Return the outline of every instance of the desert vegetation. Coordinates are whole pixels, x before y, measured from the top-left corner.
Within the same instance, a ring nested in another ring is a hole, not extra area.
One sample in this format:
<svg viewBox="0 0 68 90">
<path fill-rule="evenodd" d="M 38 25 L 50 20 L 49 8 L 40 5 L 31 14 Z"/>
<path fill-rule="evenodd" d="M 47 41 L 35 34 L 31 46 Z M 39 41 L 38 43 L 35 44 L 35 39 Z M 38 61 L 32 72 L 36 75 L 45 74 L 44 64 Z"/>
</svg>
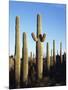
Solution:
<svg viewBox="0 0 68 90">
<path fill-rule="evenodd" d="M 20 38 L 19 21 L 19 16 L 16 16 L 15 25 L 15 54 L 13 56 L 9 56 L 9 88 L 24 88 L 39 87 L 56 86 L 62 85 L 66 85 L 66 53 L 65 51 L 62 55 L 62 42 L 59 43 L 60 50 L 60 54 L 58 54 L 58 51 L 56 56 L 55 47 L 55 42 L 57 41 L 53 40 L 53 47 L 50 51 L 49 45 L 50 47 L 50 43 L 46 41 L 47 34 L 46 33 L 42 34 L 42 30 L 41 26 L 42 20 L 41 22 L 41 17 L 38 13 L 37 15 L 37 33 L 35 36 L 34 32 L 30 33 L 31 34 L 31 38 L 33 38 L 33 39 L 36 43 L 36 56 L 35 53 L 31 52 L 30 51 L 30 56 L 28 56 L 28 43 L 27 38 L 29 37 L 27 33 L 25 32 L 23 32 L 22 37 L 22 45 L 23 43 L 22 50 L 22 58 L 20 58 Z M 44 47 L 43 49 L 44 42 L 46 42 L 46 57 L 43 56 L 43 51 Z M 50 56 L 50 52 L 51 50 L 51 54 Z"/>
</svg>

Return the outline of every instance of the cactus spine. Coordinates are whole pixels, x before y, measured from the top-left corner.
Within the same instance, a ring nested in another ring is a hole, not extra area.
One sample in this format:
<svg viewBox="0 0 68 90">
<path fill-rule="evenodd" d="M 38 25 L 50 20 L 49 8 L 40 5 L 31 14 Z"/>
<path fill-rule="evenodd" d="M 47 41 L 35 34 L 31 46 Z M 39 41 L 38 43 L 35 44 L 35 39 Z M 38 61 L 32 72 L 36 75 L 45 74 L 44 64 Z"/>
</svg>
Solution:
<svg viewBox="0 0 68 90">
<path fill-rule="evenodd" d="M 23 32 L 23 47 L 22 52 L 23 56 L 22 54 L 23 58 L 22 56 L 23 60 L 23 82 L 26 82 L 27 84 L 28 76 L 28 54 L 27 41 L 27 36 L 25 32 Z"/>
<path fill-rule="evenodd" d="M 50 69 L 50 59 L 49 48 L 49 43 L 47 41 L 47 67 L 49 71 Z"/>
<path fill-rule="evenodd" d="M 60 42 L 60 62 L 62 65 L 62 42 Z"/>
<path fill-rule="evenodd" d="M 53 64 L 55 65 L 56 64 L 56 60 L 55 49 L 55 40 L 53 40 Z"/>
<path fill-rule="evenodd" d="M 19 18 L 20 17 L 16 16 L 16 20 L 15 33 L 15 77 L 16 83 L 16 87 L 20 87 L 20 37 L 19 24 Z"/>
<path fill-rule="evenodd" d="M 43 43 L 41 42 L 44 42 L 46 35 L 46 34 L 41 35 L 43 34 L 41 34 L 42 30 L 41 25 L 41 17 L 38 13 L 37 18 L 37 35 L 36 37 L 34 33 L 32 33 L 32 37 L 33 39 L 36 43 L 36 60 L 37 70 L 36 68 L 37 72 L 37 77 L 38 79 L 42 79 L 43 71 Z"/>
</svg>

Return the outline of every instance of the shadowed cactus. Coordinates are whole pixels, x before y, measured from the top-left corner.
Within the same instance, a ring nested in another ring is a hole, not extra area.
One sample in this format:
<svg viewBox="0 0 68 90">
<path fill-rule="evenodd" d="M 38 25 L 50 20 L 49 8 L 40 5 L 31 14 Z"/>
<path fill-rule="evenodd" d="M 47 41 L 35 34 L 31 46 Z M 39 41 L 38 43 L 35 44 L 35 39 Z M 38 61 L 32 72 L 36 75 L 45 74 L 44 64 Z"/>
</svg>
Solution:
<svg viewBox="0 0 68 90">
<path fill-rule="evenodd" d="M 50 65 L 53 66 L 53 59 L 52 48 L 51 50 L 51 56 Z"/>
<path fill-rule="evenodd" d="M 43 71 L 43 43 L 46 37 L 46 34 L 42 34 L 44 35 L 40 34 L 42 33 L 41 22 L 41 17 L 38 13 L 37 18 L 37 35 L 36 37 L 34 33 L 32 33 L 32 37 L 33 39 L 36 43 L 36 66 L 37 64 L 36 68 L 37 72 L 36 70 L 37 73 L 37 77 L 38 79 L 42 79 Z"/>
<path fill-rule="evenodd" d="M 16 86 L 17 88 L 20 87 L 20 36 L 19 23 L 19 18 L 20 17 L 16 16 L 15 29 L 15 74 Z"/>
<path fill-rule="evenodd" d="M 62 42 L 60 42 L 60 62 L 62 65 Z"/>
<path fill-rule="evenodd" d="M 33 61 L 35 57 L 34 53 L 33 52 Z"/>
<path fill-rule="evenodd" d="M 30 52 L 30 59 L 32 62 L 33 57 L 32 59 L 32 52 Z"/>
<path fill-rule="evenodd" d="M 53 40 L 53 65 L 57 64 L 56 63 L 56 59 L 55 50 L 55 40 Z"/>
<path fill-rule="evenodd" d="M 28 54 L 27 41 L 27 36 L 25 32 L 23 32 L 23 45 L 22 54 L 23 58 L 22 56 L 23 60 L 23 82 L 26 83 L 27 83 L 28 79 Z"/>
<path fill-rule="evenodd" d="M 49 71 L 50 69 L 50 58 L 49 47 L 49 43 L 47 41 L 47 67 Z"/>
<path fill-rule="evenodd" d="M 44 35 L 40 34 L 39 37 L 41 42 L 44 42 L 45 40 L 46 34 L 42 34 Z"/>
</svg>

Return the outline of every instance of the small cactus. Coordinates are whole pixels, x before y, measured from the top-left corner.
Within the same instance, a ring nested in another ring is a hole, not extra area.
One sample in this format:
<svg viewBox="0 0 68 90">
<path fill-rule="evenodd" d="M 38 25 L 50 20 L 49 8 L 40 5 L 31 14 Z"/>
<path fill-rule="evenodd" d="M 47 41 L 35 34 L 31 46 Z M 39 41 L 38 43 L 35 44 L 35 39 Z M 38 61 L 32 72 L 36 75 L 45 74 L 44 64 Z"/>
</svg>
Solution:
<svg viewBox="0 0 68 90">
<path fill-rule="evenodd" d="M 16 16 L 16 20 L 15 33 L 15 77 L 16 83 L 16 87 L 20 87 L 20 37 L 19 24 L 19 18 L 20 17 Z"/>
<path fill-rule="evenodd" d="M 33 58 L 32 56 L 32 52 L 30 52 L 30 58 L 31 62 Z"/>
<path fill-rule="evenodd" d="M 33 52 L 33 61 L 35 57 L 34 53 Z"/>
<path fill-rule="evenodd" d="M 62 65 L 62 42 L 60 42 L 60 62 Z"/>
<path fill-rule="evenodd" d="M 51 56 L 50 65 L 53 66 L 53 60 L 52 49 L 51 50 Z"/>
<path fill-rule="evenodd" d="M 46 34 L 43 34 L 42 36 L 41 32 L 42 34 L 41 29 L 42 31 L 41 24 L 41 17 L 38 13 L 37 18 L 37 35 L 36 37 L 34 33 L 32 33 L 32 37 L 33 39 L 36 43 L 36 63 L 37 67 L 36 65 L 37 73 L 37 77 L 38 79 L 42 79 L 43 71 L 43 43 L 46 37 Z"/>
</svg>

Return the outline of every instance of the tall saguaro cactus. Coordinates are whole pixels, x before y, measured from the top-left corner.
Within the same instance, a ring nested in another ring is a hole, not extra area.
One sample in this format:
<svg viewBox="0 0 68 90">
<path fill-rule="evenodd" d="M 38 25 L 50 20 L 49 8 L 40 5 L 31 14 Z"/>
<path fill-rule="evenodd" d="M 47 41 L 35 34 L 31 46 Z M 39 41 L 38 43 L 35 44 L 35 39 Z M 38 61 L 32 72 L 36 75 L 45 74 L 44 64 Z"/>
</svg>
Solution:
<svg viewBox="0 0 68 90">
<path fill-rule="evenodd" d="M 20 36 L 19 23 L 19 18 L 20 17 L 16 16 L 16 20 L 15 29 L 15 77 L 16 83 L 16 87 L 19 87 L 20 85 Z"/>
<path fill-rule="evenodd" d="M 47 67 L 49 71 L 50 69 L 50 58 L 49 47 L 49 43 L 47 41 Z"/>
<path fill-rule="evenodd" d="M 22 56 L 23 60 L 23 82 L 26 83 L 27 83 L 28 77 L 28 54 L 27 41 L 27 36 L 25 32 L 23 32 L 23 45 L 22 54 L 23 58 Z"/>
<path fill-rule="evenodd" d="M 60 42 L 60 62 L 62 65 L 62 42 Z"/>
<path fill-rule="evenodd" d="M 41 17 L 38 13 L 37 18 L 37 35 L 36 37 L 34 33 L 32 33 L 32 37 L 33 39 L 36 43 L 36 61 L 37 69 L 36 67 L 37 73 L 37 77 L 38 79 L 42 79 L 43 71 L 43 43 L 45 39 L 46 35 L 47 34 L 43 34 L 42 36 L 41 32 L 42 34 L 41 21 Z"/>
<path fill-rule="evenodd" d="M 55 40 L 53 40 L 53 64 L 55 65 L 56 64 L 56 60 L 55 49 Z"/>
</svg>

